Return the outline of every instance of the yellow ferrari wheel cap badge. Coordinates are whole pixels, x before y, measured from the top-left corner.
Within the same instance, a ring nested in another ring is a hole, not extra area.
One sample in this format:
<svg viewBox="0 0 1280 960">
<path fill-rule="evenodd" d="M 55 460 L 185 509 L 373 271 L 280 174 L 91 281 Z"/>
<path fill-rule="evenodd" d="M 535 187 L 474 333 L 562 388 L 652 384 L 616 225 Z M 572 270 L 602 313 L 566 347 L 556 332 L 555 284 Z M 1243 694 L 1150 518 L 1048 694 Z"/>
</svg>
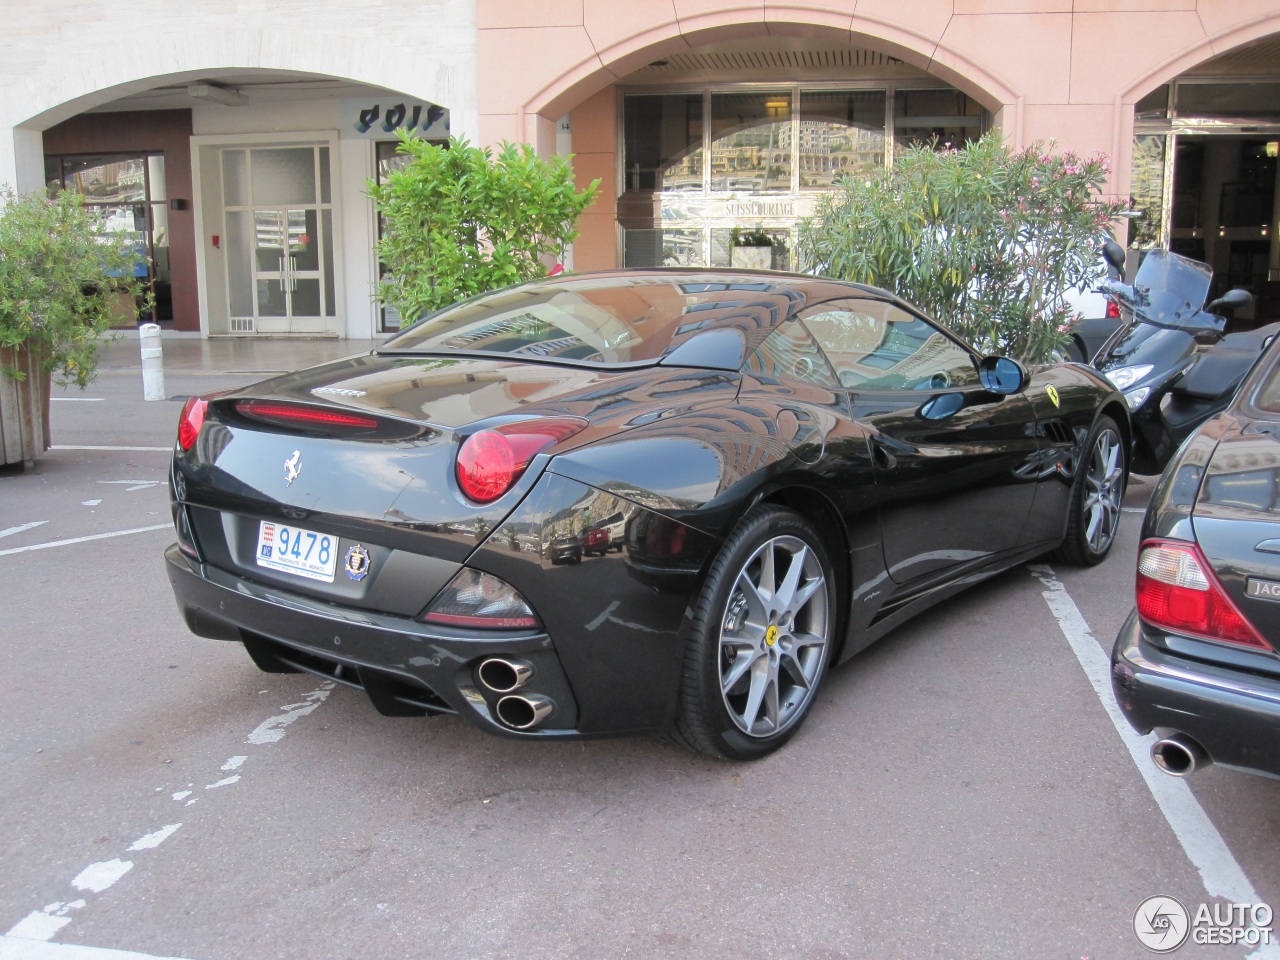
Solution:
<svg viewBox="0 0 1280 960">
<path fill-rule="evenodd" d="M 776 625 L 771 625 L 766 632 L 765 641 L 767 645 L 771 647 L 775 645 L 777 641 L 779 631 Z"/>
<path fill-rule="evenodd" d="M 1048 385 L 1045 389 L 1049 398 L 1053 403 L 1055 407 L 1060 407 L 1060 400 L 1059 393 L 1053 385 Z"/>
</svg>

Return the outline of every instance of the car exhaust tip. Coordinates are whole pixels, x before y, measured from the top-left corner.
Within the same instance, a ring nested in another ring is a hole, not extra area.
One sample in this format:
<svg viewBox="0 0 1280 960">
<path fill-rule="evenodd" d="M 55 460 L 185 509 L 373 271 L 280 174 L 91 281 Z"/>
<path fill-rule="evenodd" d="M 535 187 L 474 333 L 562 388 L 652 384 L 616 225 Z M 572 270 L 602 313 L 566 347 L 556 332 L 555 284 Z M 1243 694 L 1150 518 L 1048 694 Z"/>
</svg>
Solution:
<svg viewBox="0 0 1280 960">
<path fill-rule="evenodd" d="M 496 712 L 499 719 L 508 726 L 520 730 L 528 730 L 537 726 L 551 716 L 555 709 L 554 701 L 547 697 L 536 694 L 529 695 L 511 695 L 502 697 L 496 704 Z"/>
<path fill-rule="evenodd" d="M 1151 748 L 1152 759 L 1161 770 L 1173 776 L 1185 777 L 1211 764 L 1212 760 L 1202 746 L 1192 738 L 1181 734 L 1178 734 L 1158 740 Z"/>
<path fill-rule="evenodd" d="M 531 680 L 534 674 L 534 666 L 529 662 L 523 659 L 494 657 L 485 660 L 480 664 L 477 671 L 480 682 L 489 690 L 496 693 L 509 694 L 523 686 Z"/>
</svg>

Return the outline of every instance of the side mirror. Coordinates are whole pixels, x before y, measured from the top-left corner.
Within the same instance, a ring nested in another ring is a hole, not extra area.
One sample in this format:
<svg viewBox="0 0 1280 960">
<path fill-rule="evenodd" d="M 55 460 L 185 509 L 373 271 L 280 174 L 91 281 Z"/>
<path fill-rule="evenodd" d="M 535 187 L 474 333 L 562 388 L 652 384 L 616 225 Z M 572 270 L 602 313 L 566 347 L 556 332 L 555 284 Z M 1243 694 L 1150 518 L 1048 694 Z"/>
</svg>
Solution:
<svg viewBox="0 0 1280 960">
<path fill-rule="evenodd" d="M 1026 388 L 1030 379 L 1029 371 L 1019 362 L 1006 357 L 989 356 L 982 359 L 979 364 L 979 377 L 983 387 L 990 393 L 1004 396 L 1020 393 Z"/>
<path fill-rule="evenodd" d="M 1204 309 L 1208 312 L 1212 312 L 1222 307 L 1227 307 L 1235 309 L 1246 307 L 1253 301 L 1252 295 L 1249 291 L 1237 288 L 1229 291 L 1221 297 L 1208 304 Z"/>
<path fill-rule="evenodd" d="M 1126 255 L 1124 248 L 1114 240 L 1108 239 L 1103 246 L 1103 255 L 1106 262 L 1122 276 Z"/>
</svg>

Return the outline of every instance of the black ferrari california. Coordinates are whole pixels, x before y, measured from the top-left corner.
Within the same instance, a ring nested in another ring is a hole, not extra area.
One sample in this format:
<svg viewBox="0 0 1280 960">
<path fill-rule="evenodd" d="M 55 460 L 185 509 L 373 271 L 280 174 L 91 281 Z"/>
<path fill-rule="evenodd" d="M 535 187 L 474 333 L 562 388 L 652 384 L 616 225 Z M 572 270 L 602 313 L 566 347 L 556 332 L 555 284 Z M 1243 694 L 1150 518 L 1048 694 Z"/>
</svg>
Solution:
<svg viewBox="0 0 1280 960">
<path fill-rule="evenodd" d="M 177 542 L 165 554 L 177 602 L 192 632 L 241 643 L 264 671 L 308 671 L 363 690 L 384 715 L 462 714 L 489 732 L 536 739 L 664 732 L 708 754 L 747 760 L 775 750 L 800 728 L 825 673 L 912 615 L 984 577 L 1046 552 L 1083 565 L 1103 560 L 1115 536 L 1126 479 L 1129 421 L 1123 399 L 1105 380 L 1078 364 L 1029 370 L 1007 358 L 985 357 L 883 289 L 774 273 L 652 270 L 558 277 L 481 296 L 428 316 L 372 352 L 185 404 L 170 479 Z"/>
<path fill-rule="evenodd" d="M 1121 710 L 1138 733 L 1160 732 L 1151 747 L 1155 764 L 1168 773 L 1184 777 L 1212 762 L 1280 778 L 1280 346 L 1278 341 L 1263 355 L 1241 387 L 1230 407 L 1191 436 L 1167 467 L 1152 496 L 1143 524 L 1136 582 L 1136 605 L 1117 637 L 1112 656 L 1112 687 Z"/>
</svg>

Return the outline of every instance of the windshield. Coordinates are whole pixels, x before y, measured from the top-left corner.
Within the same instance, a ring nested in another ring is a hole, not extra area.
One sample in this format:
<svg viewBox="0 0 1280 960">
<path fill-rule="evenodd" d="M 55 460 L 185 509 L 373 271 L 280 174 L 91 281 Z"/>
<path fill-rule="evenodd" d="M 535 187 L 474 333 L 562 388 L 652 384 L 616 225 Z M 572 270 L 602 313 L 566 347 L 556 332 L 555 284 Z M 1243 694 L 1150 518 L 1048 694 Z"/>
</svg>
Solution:
<svg viewBox="0 0 1280 960">
<path fill-rule="evenodd" d="M 757 342 L 804 300 L 803 294 L 775 281 L 752 282 L 709 274 L 693 282 L 687 273 L 673 276 L 600 275 L 542 281 L 502 290 L 454 305 L 420 321 L 383 345 L 381 352 L 496 354 L 512 358 L 617 365 L 658 361 L 682 340 L 713 326 L 736 326 L 748 342 Z"/>
<path fill-rule="evenodd" d="M 1140 267 L 1134 282 L 1134 301 L 1131 305 L 1140 318 L 1165 326 L 1203 326 L 1203 323 L 1190 323 L 1205 304 L 1212 277 L 1212 268 L 1206 264 L 1163 250 L 1152 250 L 1147 254 Z"/>
</svg>

